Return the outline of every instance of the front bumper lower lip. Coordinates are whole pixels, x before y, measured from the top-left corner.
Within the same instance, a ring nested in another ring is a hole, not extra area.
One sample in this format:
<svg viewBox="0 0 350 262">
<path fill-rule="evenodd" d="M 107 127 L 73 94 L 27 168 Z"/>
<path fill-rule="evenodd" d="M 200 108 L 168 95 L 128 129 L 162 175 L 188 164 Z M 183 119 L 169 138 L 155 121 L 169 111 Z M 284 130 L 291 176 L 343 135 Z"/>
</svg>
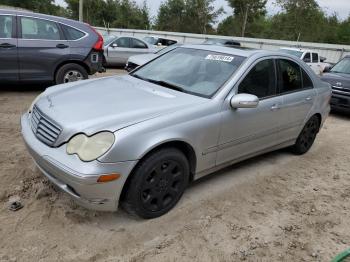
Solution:
<svg viewBox="0 0 350 262">
<path fill-rule="evenodd" d="M 82 161 L 75 155 L 67 155 L 65 151 L 65 146 L 54 148 L 49 147 L 37 139 L 30 126 L 29 114 L 27 113 L 22 116 L 21 121 L 22 133 L 25 144 L 31 156 L 40 170 L 53 184 L 66 193 L 80 205 L 89 209 L 103 211 L 116 211 L 118 207 L 119 197 L 122 191 L 123 186 L 128 176 L 138 161 L 128 161 L 112 163 L 103 163 L 96 160 L 87 163 Z M 105 183 L 98 183 L 97 181 L 101 174 L 117 173 L 121 175 L 119 179 Z"/>
</svg>

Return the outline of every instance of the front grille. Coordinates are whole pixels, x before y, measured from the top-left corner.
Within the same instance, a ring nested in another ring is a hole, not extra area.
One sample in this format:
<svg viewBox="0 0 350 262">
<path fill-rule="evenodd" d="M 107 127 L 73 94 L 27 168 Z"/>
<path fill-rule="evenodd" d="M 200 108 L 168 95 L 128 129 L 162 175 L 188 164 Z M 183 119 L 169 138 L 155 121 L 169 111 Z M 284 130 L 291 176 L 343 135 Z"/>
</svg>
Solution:
<svg viewBox="0 0 350 262">
<path fill-rule="evenodd" d="M 62 130 L 60 127 L 47 117 L 35 106 L 34 105 L 31 115 L 31 126 L 34 133 L 37 138 L 41 141 L 50 146 L 53 146 L 57 140 Z"/>
<path fill-rule="evenodd" d="M 332 92 L 338 94 L 347 95 L 345 96 L 350 96 L 350 89 L 348 88 L 341 87 L 337 86 L 332 86 Z"/>
</svg>

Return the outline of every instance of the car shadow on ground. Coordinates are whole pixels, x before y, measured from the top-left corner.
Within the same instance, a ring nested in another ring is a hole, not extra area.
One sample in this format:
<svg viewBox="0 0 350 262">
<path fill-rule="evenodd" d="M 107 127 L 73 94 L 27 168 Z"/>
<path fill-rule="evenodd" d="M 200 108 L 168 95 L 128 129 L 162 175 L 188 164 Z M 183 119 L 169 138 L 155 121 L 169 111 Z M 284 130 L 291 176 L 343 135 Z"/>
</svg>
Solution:
<svg viewBox="0 0 350 262">
<path fill-rule="evenodd" d="M 35 84 L 31 83 L 11 84 L 5 84 L 1 83 L 0 86 L 0 92 L 26 92 L 39 91 L 43 91 L 48 87 L 52 86 L 54 84 L 52 83 L 49 82 L 45 83 L 37 83 Z"/>
<path fill-rule="evenodd" d="M 350 120 L 350 113 L 348 112 L 340 111 L 332 110 L 330 114 L 334 117 L 344 120 Z"/>
</svg>

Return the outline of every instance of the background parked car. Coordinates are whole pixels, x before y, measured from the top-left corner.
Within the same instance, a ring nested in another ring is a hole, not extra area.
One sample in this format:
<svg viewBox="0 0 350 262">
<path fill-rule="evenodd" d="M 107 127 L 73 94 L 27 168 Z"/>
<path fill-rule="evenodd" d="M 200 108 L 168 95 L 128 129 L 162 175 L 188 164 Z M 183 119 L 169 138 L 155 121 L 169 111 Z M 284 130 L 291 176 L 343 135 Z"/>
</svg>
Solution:
<svg viewBox="0 0 350 262">
<path fill-rule="evenodd" d="M 104 66 L 125 66 L 126 63 L 129 57 L 135 55 L 140 54 L 155 53 L 158 49 L 152 45 L 141 39 L 133 37 L 119 36 L 109 40 L 104 46 Z"/>
<path fill-rule="evenodd" d="M 142 39 L 152 45 L 159 46 L 169 46 L 177 43 L 177 41 L 175 40 L 163 38 L 152 36 L 147 36 Z"/>
<path fill-rule="evenodd" d="M 242 45 L 238 42 L 233 40 L 227 39 L 211 38 L 213 39 L 207 39 L 207 40 L 203 42 L 203 44 L 210 45 L 220 45 L 228 47 L 238 47 Z"/>
<path fill-rule="evenodd" d="M 332 109 L 350 112 L 350 56 L 346 56 L 333 67 L 330 69 L 326 70 L 325 74 L 321 78 L 322 80 L 327 82 L 331 84 L 332 88 L 332 94 L 331 105 Z"/>
<path fill-rule="evenodd" d="M 326 59 L 325 57 L 321 57 L 318 53 L 313 51 L 300 49 L 294 48 L 281 48 L 280 51 L 286 53 L 293 55 L 298 57 L 310 66 L 313 71 L 318 75 L 321 75 L 325 68 L 331 66 L 331 64 L 324 62 Z"/>
<path fill-rule="evenodd" d="M 129 72 L 142 65 L 143 65 L 157 57 L 170 51 L 182 45 L 183 44 L 174 44 L 172 45 L 167 47 L 159 50 L 155 53 L 144 54 L 140 55 L 131 56 L 128 60 L 126 64 L 125 69 Z"/>
<path fill-rule="evenodd" d="M 104 69 L 102 67 L 103 37 L 87 24 L 63 18 L 27 12 L 10 10 L 0 10 L 0 82 L 11 81 L 11 82 L 26 81 L 53 81 L 58 84 L 59 83 L 69 82 L 88 78 L 88 74 L 93 74 Z"/>
</svg>

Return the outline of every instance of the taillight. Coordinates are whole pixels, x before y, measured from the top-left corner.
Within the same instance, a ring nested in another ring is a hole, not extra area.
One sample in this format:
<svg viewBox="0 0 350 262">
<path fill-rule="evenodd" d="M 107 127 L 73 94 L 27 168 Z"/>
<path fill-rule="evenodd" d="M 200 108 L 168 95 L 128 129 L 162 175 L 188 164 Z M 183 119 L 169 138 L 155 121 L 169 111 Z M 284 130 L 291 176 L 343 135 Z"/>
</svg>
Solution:
<svg viewBox="0 0 350 262">
<path fill-rule="evenodd" d="M 97 42 L 94 44 L 93 49 L 97 51 L 103 51 L 103 47 L 104 41 L 102 35 L 94 29 L 91 25 L 87 24 L 93 31 L 97 34 L 98 38 Z"/>
</svg>

